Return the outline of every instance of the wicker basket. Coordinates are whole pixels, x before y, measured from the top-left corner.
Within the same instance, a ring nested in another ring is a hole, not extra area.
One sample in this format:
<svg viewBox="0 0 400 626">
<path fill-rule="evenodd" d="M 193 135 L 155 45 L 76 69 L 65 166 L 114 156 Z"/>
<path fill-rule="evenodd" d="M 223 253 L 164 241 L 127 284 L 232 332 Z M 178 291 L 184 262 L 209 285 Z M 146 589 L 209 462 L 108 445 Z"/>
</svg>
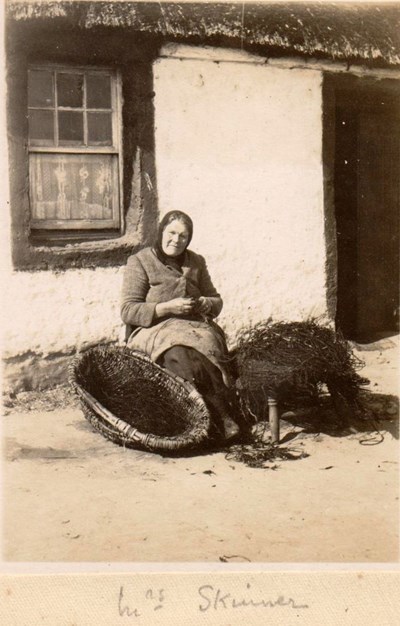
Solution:
<svg viewBox="0 0 400 626">
<path fill-rule="evenodd" d="M 156 364 L 145 354 L 125 347 L 98 346 L 79 354 L 70 364 L 70 383 L 80 399 L 84 415 L 94 428 L 107 438 L 120 445 L 162 451 L 174 451 L 195 447 L 207 438 L 210 424 L 210 415 L 202 397 L 192 385 Z"/>
</svg>

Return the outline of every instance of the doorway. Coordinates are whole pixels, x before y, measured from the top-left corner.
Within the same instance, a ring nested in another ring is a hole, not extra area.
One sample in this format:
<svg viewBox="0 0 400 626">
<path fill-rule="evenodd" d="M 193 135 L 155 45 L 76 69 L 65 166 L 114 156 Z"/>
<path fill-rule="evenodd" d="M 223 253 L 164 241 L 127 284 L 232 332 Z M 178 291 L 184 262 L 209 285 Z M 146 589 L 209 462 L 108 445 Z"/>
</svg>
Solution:
<svg viewBox="0 0 400 626">
<path fill-rule="evenodd" d="M 399 226 L 400 192 L 400 80 L 374 80 L 365 78 L 330 76 L 331 88 L 329 92 L 334 98 L 332 125 L 334 129 L 333 168 L 334 201 L 337 236 L 337 292 L 336 325 L 347 338 L 368 342 L 399 332 Z"/>
</svg>

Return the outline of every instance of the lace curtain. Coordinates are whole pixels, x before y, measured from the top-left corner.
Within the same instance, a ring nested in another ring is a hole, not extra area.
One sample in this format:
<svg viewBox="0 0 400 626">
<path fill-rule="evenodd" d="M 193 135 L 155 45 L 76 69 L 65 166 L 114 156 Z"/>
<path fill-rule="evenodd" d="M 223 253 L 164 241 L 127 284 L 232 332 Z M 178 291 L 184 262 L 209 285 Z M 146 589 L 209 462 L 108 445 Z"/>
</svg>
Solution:
<svg viewBox="0 0 400 626">
<path fill-rule="evenodd" d="M 118 177 L 117 156 L 109 154 L 62 154 L 36 153 L 30 155 L 31 203 L 33 220 L 111 220 L 118 201 Z"/>
</svg>

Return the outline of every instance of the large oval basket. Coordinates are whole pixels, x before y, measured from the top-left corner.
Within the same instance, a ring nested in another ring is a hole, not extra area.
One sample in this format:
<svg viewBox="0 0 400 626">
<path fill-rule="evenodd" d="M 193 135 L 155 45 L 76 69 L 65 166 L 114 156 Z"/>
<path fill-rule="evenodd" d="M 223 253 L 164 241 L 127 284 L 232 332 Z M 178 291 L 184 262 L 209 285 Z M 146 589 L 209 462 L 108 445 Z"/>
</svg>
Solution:
<svg viewBox="0 0 400 626">
<path fill-rule="evenodd" d="M 79 354 L 70 364 L 70 383 L 80 399 L 83 412 L 87 420 L 103 435 L 119 445 L 163 451 L 173 451 L 195 447 L 207 438 L 210 424 L 210 415 L 202 397 L 192 385 L 154 363 L 146 354 L 125 347 L 107 346 L 98 346 Z"/>
</svg>

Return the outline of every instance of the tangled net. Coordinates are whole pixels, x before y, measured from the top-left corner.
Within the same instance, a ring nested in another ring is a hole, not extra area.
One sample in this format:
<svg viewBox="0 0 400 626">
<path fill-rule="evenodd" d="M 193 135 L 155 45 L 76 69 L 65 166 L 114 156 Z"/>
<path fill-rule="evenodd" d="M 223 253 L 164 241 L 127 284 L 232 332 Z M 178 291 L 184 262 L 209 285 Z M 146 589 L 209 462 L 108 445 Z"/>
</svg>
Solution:
<svg viewBox="0 0 400 626">
<path fill-rule="evenodd" d="M 272 443 L 268 443 L 254 442 L 254 443 L 243 445 L 233 445 L 226 454 L 224 458 L 237 462 L 241 462 L 252 468 L 277 469 L 277 465 L 268 465 L 272 462 L 279 460 L 296 460 L 308 457 L 308 453 L 299 450 L 295 448 L 284 448 L 277 446 Z"/>
<path fill-rule="evenodd" d="M 235 355 L 238 378 L 237 382 L 242 408 L 258 419 L 257 412 L 265 413 L 268 395 L 283 404 L 292 405 L 317 401 L 325 384 L 336 406 L 344 402 L 360 409 L 359 401 L 359 390 L 370 381 L 359 376 L 356 371 L 363 366 L 363 362 L 355 356 L 341 334 L 321 325 L 316 320 L 312 319 L 304 322 L 261 322 L 252 327 L 242 330 L 239 335 Z"/>
</svg>

